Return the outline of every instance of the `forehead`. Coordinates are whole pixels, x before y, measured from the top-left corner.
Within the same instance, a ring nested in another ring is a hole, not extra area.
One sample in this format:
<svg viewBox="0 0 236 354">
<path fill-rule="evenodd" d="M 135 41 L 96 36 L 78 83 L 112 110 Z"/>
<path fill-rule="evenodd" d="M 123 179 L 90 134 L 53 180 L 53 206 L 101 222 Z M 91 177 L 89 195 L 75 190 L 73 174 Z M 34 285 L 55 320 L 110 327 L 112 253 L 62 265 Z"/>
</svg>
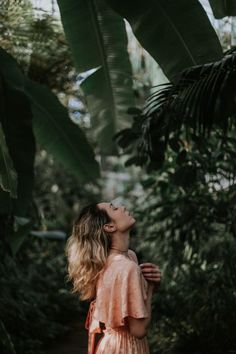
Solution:
<svg viewBox="0 0 236 354">
<path fill-rule="evenodd" d="M 105 209 L 107 209 L 105 210 L 110 209 L 110 202 L 101 202 L 103 203 L 99 203 L 96 205 L 100 208 Z"/>
</svg>

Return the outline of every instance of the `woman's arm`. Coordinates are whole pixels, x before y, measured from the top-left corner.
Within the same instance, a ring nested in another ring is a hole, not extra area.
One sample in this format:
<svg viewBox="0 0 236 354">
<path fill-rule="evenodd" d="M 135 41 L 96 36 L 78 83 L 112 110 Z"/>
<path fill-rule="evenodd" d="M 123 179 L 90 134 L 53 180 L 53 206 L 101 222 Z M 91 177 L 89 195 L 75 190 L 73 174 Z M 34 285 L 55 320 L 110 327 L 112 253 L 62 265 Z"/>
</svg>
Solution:
<svg viewBox="0 0 236 354">
<path fill-rule="evenodd" d="M 128 317 L 128 320 L 129 328 L 131 335 L 132 335 L 140 339 L 144 338 L 147 334 L 149 323 L 150 325 L 151 317 L 151 305 L 153 293 L 153 290 L 155 285 L 152 283 L 148 283 L 147 298 L 145 302 L 147 308 L 148 316 L 147 318 L 143 318 L 137 319 L 138 318 Z"/>
</svg>

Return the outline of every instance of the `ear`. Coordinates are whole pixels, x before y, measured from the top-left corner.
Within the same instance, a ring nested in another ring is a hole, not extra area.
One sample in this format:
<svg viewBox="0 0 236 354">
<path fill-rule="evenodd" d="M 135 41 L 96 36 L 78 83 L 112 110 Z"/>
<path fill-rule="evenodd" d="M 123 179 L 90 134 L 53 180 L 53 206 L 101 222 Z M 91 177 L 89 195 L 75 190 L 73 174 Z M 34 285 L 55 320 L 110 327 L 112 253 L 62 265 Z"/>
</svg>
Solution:
<svg viewBox="0 0 236 354">
<path fill-rule="evenodd" d="M 105 224 L 104 223 L 103 228 L 106 232 L 111 233 L 117 230 L 117 226 L 116 228 L 115 224 L 111 223 L 107 224 Z"/>
</svg>

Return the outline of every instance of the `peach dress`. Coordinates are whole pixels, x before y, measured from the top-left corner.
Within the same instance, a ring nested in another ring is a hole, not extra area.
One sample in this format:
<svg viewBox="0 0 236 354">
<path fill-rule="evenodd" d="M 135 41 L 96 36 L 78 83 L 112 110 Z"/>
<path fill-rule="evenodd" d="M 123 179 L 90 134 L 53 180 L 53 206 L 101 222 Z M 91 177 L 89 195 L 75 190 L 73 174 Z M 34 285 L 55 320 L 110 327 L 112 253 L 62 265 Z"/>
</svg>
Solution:
<svg viewBox="0 0 236 354">
<path fill-rule="evenodd" d="M 127 316 L 138 318 L 147 318 L 148 314 L 145 301 L 147 298 L 147 292 L 148 284 L 143 275 L 140 269 L 136 255 L 134 251 L 128 249 L 128 257 L 124 255 L 116 253 L 110 254 L 97 282 L 96 298 L 91 302 L 84 327 L 88 330 L 88 354 L 150 354 L 148 342 L 146 336 L 140 340 L 130 334 L 128 325 Z M 95 342 L 95 336 L 97 332 L 103 335 L 96 344 Z"/>
</svg>

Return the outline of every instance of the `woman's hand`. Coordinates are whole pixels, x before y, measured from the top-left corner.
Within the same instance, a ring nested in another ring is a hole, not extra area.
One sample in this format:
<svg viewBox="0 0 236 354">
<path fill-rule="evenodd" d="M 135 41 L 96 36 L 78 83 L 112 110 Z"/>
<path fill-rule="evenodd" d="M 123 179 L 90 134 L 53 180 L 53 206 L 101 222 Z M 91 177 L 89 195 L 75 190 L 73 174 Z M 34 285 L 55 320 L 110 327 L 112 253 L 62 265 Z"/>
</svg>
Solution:
<svg viewBox="0 0 236 354">
<path fill-rule="evenodd" d="M 155 288 L 155 289 L 159 288 L 161 279 L 161 272 L 159 266 L 152 263 L 144 263 L 139 265 L 141 270 L 144 277 L 148 282 L 153 284 L 154 282 Z"/>
</svg>

